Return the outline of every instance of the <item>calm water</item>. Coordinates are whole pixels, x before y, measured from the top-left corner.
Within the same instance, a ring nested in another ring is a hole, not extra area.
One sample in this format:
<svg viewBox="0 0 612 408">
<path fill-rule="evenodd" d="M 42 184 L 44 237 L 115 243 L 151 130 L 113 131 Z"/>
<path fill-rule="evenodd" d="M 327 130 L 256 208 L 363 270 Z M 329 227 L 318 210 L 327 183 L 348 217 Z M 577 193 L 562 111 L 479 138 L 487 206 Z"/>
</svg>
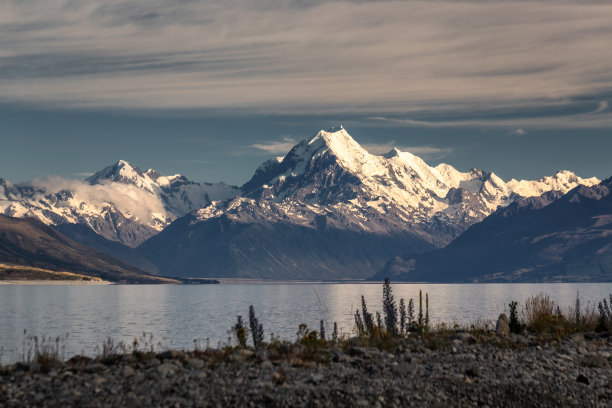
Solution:
<svg viewBox="0 0 612 408">
<path fill-rule="evenodd" d="M 131 286 L 124 285 L 102 286 L 70 285 L 0 286 L 0 345 L 5 363 L 21 358 L 24 348 L 24 330 L 33 335 L 68 336 L 64 343 L 66 357 L 79 353 L 95 354 L 108 337 L 130 344 L 144 332 L 151 334 L 156 345 L 160 342 L 163 348 L 193 348 L 195 339 L 204 346 L 208 337 L 211 347 L 228 341 L 228 329 L 234 324 L 238 313 L 248 320 L 248 308 L 252 303 L 264 327 L 266 339 L 272 333 L 286 339 L 294 339 L 298 324 L 305 323 L 310 327 L 318 329 L 320 319 L 325 319 L 331 333 L 331 322 L 337 321 L 341 332 L 348 333 L 352 330 L 354 310 L 359 306 L 362 293 L 366 298 L 370 311 L 381 310 L 381 285 L 363 284 L 291 284 L 208 285 L 194 286 L 147 285 Z M 419 288 L 430 295 L 430 315 L 433 322 L 462 323 L 493 320 L 503 311 L 507 311 L 507 305 L 512 299 L 522 302 L 531 295 L 546 291 L 563 307 L 573 305 L 578 290 L 583 304 L 597 302 L 612 292 L 612 284 L 394 284 L 393 289 L 397 301 L 401 297 L 418 299 Z"/>
</svg>

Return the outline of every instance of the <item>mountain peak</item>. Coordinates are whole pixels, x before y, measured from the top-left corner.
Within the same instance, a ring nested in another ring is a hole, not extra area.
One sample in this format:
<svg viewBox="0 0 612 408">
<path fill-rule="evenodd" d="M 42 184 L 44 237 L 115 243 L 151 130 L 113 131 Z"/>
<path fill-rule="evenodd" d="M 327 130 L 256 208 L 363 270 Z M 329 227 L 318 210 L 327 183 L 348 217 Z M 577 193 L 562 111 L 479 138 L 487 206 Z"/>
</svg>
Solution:
<svg viewBox="0 0 612 408">
<path fill-rule="evenodd" d="M 93 175 L 85 179 L 85 181 L 91 184 L 99 184 L 108 181 L 122 182 L 126 184 L 137 184 L 136 180 L 140 179 L 144 176 L 142 171 L 137 167 L 132 166 L 130 163 L 124 160 L 120 160 L 115 163 L 97 172 Z"/>
<path fill-rule="evenodd" d="M 393 147 L 390 151 L 382 155 L 384 158 L 389 159 L 399 156 L 402 152 L 396 147 Z"/>
</svg>

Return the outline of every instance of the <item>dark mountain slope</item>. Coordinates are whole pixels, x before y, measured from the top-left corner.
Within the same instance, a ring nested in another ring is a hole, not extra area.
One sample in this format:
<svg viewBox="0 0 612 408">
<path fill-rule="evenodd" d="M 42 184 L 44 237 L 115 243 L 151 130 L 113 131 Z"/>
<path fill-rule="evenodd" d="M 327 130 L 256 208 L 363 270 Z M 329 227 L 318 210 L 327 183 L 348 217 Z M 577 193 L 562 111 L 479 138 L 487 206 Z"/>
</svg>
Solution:
<svg viewBox="0 0 612 408">
<path fill-rule="evenodd" d="M 54 229 L 72 240 L 98 251 L 104 253 L 146 272 L 156 274 L 159 270 L 155 265 L 135 249 L 127 246 L 115 241 L 111 241 L 98 234 L 88 226 L 81 224 L 60 224 L 52 228 Z"/>
<path fill-rule="evenodd" d="M 388 262 L 384 269 L 371 279 L 378 280 L 388 276 L 395 280 L 445 282 L 479 281 L 612 281 L 612 178 L 591 187 L 579 186 L 557 200 L 554 192 L 535 198 L 529 198 L 500 209 L 480 223 L 471 227 L 445 248 L 415 256 L 397 257 Z"/>
<path fill-rule="evenodd" d="M 0 215 L 0 262 L 6 264 L 28 266 L 55 271 L 71 272 L 96 277 L 115 282 L 142 283 L 176 283 L 167 279 L 150 276 L 135 268 L 108 255 L 99 252 L 73 241 L 35 219 L 28 218 L 18 219 Z"/>
<path fill-rule="evenodd" d="M 224 215 L 198 223 L 194 215 L 188 215 L 178 220 L 159 234 L 145 242 L 139 249 L 156 264 L 164 275 L 172 276 L 251 278 L 304 280 L 317 279 L 355 279 L 367 277 L 384 265 L 385 260 L 409 244 L 421 249 L 432 248 L 410 234 L 383 235 L 328 227 L 323 217 L 318 220 L 319 224 L 315 227 L 296 225 L 291 223 L 258 221 L 244 222 Z"/>
</svg>

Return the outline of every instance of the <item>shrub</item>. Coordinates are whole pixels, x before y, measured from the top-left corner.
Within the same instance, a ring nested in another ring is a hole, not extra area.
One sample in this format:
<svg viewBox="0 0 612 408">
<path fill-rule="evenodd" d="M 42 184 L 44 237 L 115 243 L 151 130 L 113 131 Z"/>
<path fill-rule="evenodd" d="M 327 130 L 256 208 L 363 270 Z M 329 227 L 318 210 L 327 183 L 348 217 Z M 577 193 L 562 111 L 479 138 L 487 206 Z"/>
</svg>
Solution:
<svg viewBox="0 0 612 408">
<path fill-rule="evenodd" d="M 407 329 L 407 316 L 405 303 L 403 298 L 401 298 L 399 304 L 400 324 L 400 334 L 403 335 L 406 333 Z"/>
<path fill-rule="evenodd" d="M 234 334 L 236 337 L 239 347 L 244 349 L 247 345 L 247 330 L 243 323 L 243 321 L 242 316 L 237 316 L 237 321 L 235 325 L 233 326 L 232 330 Z"/>
<path fill-rule="evenodd" d="M 321 340 L 326 340 L 324 322 L 324 320 L 320 320 L 320 330 L 319 332 Z"/>
<path fill-rule="evenodd" d="M 389 278 L 385 278 L 383 285 L 383 297 L 382 302 L 385 325 L 386 330 L 392 335 L 398 335 L 397 326 L 397 321 L 398 321 L 396 304 L 393 296 Z"/>
<path fill-rule="evenodd" d="M 408 303 L 407 314 L 407 322 L 408 328 L 407 330 L 411 331 L 415 331 L 416 329 L 416 325 L 414 313 L 414 302 L 412 298 L 410 298 Z"/>
<path fill-rule="evenodd" d="M 612 303 L 612 294 L 609 295 L 610 301 L 610 305 L 605 298 L 601 301 L 600 301 L 598 305 L 599 313 L 597 329 L 599 331 L 609 331 L 612 327 L 612 309 L 611 311 Z"/>
<path fill-rule="evenodd" d="M 536 333 L 543 333 L 547 331 L 553 332 L 558 330 L 558 326 L 561 325 L 566 326 L 564 317 L 555 314 L 555 302 L 546 294 L 539 294 L 531 297 L 525 302 L 525 306 L 523 312 L 526 324 L 528 329 Z"/>
<path fill-rule="evenodd" d="M 249 320 L 250 328 L 252 336 L 253 343 L 255 348 L 259 348 L 263 343 L 264 337 L 263 325 L 259 323 L 259 322 L 255 315 L 254 307 L 252 304 L 249 308 Z"/>
<path fill-rule="evenodd" d="M 368 312 L 366 302 L 364 297 L 362 294 L 361 298 L 362 304 L 363 321 L 363 325 L 365 329 L 371 335 L 374 331 L 374 323 L 373 316 L 372 314 Z"/>
<path fill-rule="evenodd" d="M 518 312 L 518 304 L 516 301 L 512 301 L 509 305 L 510 314 L 509 323 L 510 332 L 513 333 L 518 334 L 522 332 L 525 326 L 519 321 Z"/>
</svg>

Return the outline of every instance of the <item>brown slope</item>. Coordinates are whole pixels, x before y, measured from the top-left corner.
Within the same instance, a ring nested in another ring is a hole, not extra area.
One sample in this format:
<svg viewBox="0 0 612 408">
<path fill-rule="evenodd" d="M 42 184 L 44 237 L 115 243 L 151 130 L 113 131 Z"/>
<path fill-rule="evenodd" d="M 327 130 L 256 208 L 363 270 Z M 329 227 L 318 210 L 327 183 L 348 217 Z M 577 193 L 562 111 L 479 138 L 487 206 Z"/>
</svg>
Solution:
<svg viewBox="0 0 612 408">
<path fill-rule="evenodd" d="M 7 264 L 27 266 L 46 269 L 54 271 L 70 272 L 95 277 L 114 282 L 139 283 L 178 283 L 173 280 L 148 275 L 142 271 L 112 257 L 75 242 L 37 220 L 29 218 L 19 219 L 0 215 L 0 262 Z"/>
</svg>

